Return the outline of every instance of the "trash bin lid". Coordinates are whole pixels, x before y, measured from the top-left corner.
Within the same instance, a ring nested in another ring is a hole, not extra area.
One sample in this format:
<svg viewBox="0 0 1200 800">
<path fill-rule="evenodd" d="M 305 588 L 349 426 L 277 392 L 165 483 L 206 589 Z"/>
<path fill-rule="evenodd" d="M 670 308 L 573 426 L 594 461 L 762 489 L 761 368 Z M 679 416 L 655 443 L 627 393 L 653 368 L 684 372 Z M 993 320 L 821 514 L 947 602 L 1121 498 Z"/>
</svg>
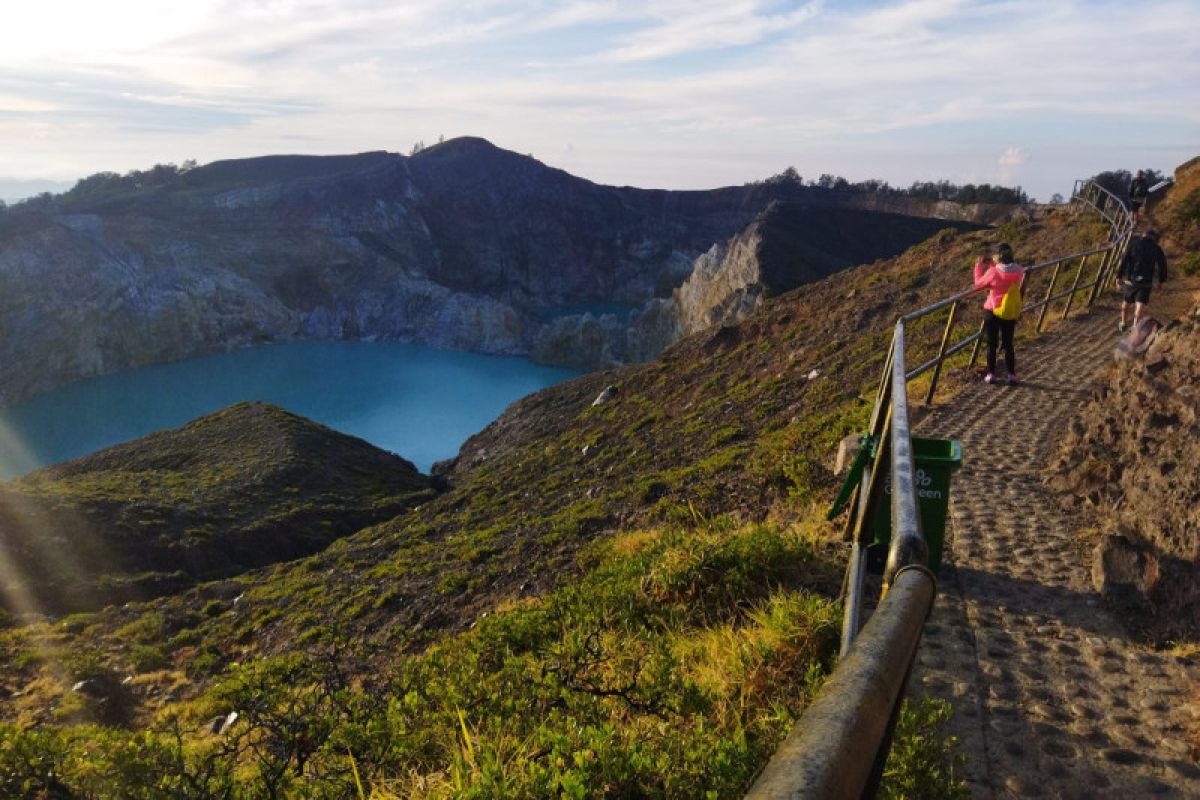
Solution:
<svg viewBox="0 0 1200 800">
<path fill-rule="evenodd" d="M 912 437 L 913 459 L 916 464 L 924 466 L 940 466 L 953 469 L 962 466 L 962 450 L 960 442 L 954 439 L 947 439 Z"/>
</svg>

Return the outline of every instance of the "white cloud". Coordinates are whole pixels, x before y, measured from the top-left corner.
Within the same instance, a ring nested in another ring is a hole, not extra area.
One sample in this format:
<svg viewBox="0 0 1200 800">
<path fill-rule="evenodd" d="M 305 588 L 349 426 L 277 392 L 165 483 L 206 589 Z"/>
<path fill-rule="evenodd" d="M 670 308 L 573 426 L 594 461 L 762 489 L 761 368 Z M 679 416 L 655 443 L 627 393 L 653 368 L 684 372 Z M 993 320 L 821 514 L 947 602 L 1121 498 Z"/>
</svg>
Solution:
<svg viewBox="0 0 1200 800">
<path fill-rule="evenodd" d="M 1130 4 L 1073 0 L 893 0 L 849 5 L 791 0 L 470 0 L 345 0 L 194 0 L 175 17 L 148 0 L 117 0 L 101 5 L 42 0 L 0 31 L 0 128 L 27 132 L 10 161 L 49 177 L 69 178 L 101 169 L 123 170 L 165 160 L 243 156 L 305 147 L 312 153 L 407 148 L 414 140 L 465 134 L 485 135 L 505 147 L 564 160 L 587 177 L 610 182 L 695 188 L 762 177 L 793 163 L 803 174 L 836 171 L 853 178 L 880 177 L 894 181 L 958 175 L 1025 177 L 1028 163 L 1038 163 L 1035 179 L 1058 182 L 1034 193 L 1059 192 L 1083 159 L 1168 146 L 1200 150 L 1200 61 L 1193 32 L 1200 29 L 1200 4 L 1169 0 Z M 996 161 L 1014 140 L 1021 142 L 1022 163 Z M 1132 58 L 1116 58 L 1134 41 L 1147 43 Z M 1122 165 L 1098 162 L 1092 171 Z"/>
<path fill-rule="evenodd" d="M 1011 184 L 1015 182 L 1021 167 L 1029 161 L 1030 157 L 1029 151 L 1021 147 L 1009 146 L 1001 155 L 997 161 L 999 180 L 1000 184 Z"/>
<path fill-rule="evenodd" d="M 1009 168 L 1019 166 L 1025 164 L 1029 159 L 1029 155 L 1028 151 L 1021 147 L 1009 146 L 1001 155 L 998 160 L 998 163 L 1001 168 Z"/>
<path fill-rule="evenodd" d="M 617 62 L 651 60 L 700 51 L 717 50 L 728 47 L 752 45 L 768 37 L 793 30 L 816 16 L 820 3 L 812 2 L 782 13 L 773 13 L 766 3 L 749 0 L 734 2 L 716 0 L 716 2 L 652 3 L 648 6 L 648 14 L 657 20 L 657 24 L 642 29 L 631 36 L 629 42 L 602 55 L 601 60 Z"/>
<path fill-rule="evenodd" d="M 29 97 L 14 95 L 6 95 L 0 94 L 0 113 L 38 114 L 56 110 L 58 106 L 45 100 Z"/>
</svg>

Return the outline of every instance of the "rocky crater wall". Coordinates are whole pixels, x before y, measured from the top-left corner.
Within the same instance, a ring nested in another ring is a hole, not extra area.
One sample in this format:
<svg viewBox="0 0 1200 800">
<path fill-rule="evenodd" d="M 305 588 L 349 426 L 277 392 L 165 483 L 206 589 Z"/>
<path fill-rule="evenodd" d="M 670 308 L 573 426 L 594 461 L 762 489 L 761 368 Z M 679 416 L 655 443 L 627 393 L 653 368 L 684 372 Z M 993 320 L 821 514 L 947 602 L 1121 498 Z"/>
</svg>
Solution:
<svg viewBox="0 0 1200 800">
<path fill-rule="evenodd" d="M 280 156 L 210 164 L 182 174 L 170 185 L 62 197 L 45 209 L 9 209 L 0 218 L 0 406 L 80 378 L 295 337 L 399 340 L 488 353 L 529 355 L 543 362 L 588 369 L 646 360 L 690 329 L 743 314 L 768 295 L 850 264 L 897 252 L 849 246 L 915 217 L 875 214 L 872 222 L 847 223 L 850 216 L 901 208 L 935 228 L 942 214 L 972 219 L 1011 212 L 897 198 L 873 198 L 790 185 L 758 184 L 695 193 L 599 186 L 477 139 L 457 139 L 408 157 L 382 152 L 336 157 Z M 808 209 L 803 238 L 842 237 L 815 245 L 794 264 L 762 267 L 764 227 L 780 233 L 788 226 L 759 219 L 773 202 Z M 607 304 L 627 307 L 626 314 L 610 314 Z"/>
</svg>

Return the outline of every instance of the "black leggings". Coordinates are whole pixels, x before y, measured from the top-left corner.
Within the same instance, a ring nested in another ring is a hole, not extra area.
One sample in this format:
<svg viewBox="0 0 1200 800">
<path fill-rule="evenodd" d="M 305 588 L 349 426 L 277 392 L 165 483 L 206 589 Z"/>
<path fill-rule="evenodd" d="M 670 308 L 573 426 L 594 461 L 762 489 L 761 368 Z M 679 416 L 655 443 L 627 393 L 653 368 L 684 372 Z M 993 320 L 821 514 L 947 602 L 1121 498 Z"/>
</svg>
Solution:
<svg viewBox="0 0 1200 800">
<path fill-rule="evenodd" d="M 1013 343 L 1016 320 L 1004 320 L 997 317 L 990 311 L 986 311 L 984 319 L 984 326 L 987 342 L 987 369 L 989 373 L 996 373 L 997 349 L 1002 338 L 1006 364 L 1008 372 L 1012 374 L 1016 374 L 1016 363 Z"/>
</svg>

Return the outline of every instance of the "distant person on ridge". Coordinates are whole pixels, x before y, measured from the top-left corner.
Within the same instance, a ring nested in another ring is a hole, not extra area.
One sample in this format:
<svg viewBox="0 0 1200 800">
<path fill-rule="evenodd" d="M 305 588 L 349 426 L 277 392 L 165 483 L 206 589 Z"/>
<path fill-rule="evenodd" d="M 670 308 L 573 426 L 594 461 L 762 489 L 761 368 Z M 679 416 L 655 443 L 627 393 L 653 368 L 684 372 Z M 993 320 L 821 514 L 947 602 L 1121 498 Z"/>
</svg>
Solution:
<svg viewBox="0 0 1200 800">
<path fill-rule="evenodd" d="M 1134 304 L 1133 324 L 1135 329 L 1148 303 L 1157 268 L 1159 286 L 1166 281 L 1167 266 L 1165 256 L 1157 242 L 1159 233 L 1151 228 L 1132 241 L 1119 269 L 1118 276 L 1125 291 L 1122 302 L 1118 330 L 1123 333 L 1127 330 L 1127 314 L 1130 303 Z"/>
<path fill-rule="evenodd" d="M 1138 170 L 1135 175 L 1130 184 L 1129 192 L 1131 213 L 1133 221 L 1137 221 L 1139 211 L 1147 199 L 1149 192 L 1149 187 L 1148 182 L 1142 170 Z"/>
<path fill-rule="evenodd" d="M 1013 296 L 1005 302 L 1011 288 L 1018 291 L 1026 271 L 1014 260 L 1012 248 L 1007 244 L 1002 243 L 996 247 L 994 261 L 982 254 L 974 265 L 974 288 L 988 290 L 983 306 L 984 312 L 984 330 L 987 342 L 987 370 L 985 381 L 990 384 L 999 383 L 996 373 L 996 362 L 998 346 L 1002 340 L 1008 377 L 1007 381 L 1011 386 L 1017 383 L 1015 351 L 1013 342 L 1017 315 L 1019 315 L 1019 302 L 1016 308 L 1016 314 L 1012 312 Z"/>
</svg>

